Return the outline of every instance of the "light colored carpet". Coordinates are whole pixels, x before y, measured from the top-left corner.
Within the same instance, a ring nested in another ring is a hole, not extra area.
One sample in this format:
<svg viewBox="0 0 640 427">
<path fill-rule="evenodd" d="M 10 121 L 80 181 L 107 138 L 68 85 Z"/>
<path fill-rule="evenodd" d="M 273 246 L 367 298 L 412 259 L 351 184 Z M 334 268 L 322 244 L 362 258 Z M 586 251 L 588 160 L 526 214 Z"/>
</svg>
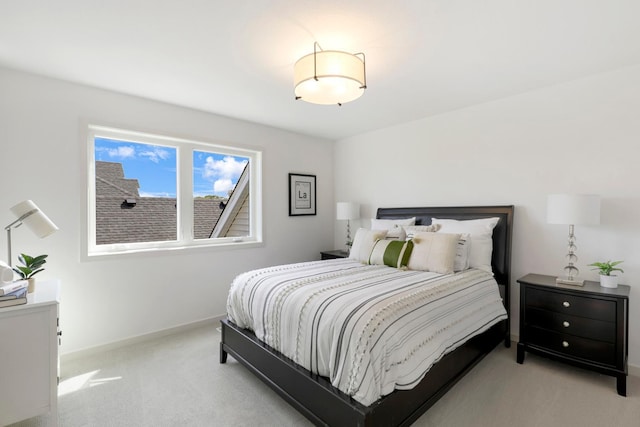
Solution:
<svg viewBox="0 0 640 427">
<path fill-rule="evenodd" d="M 62 365 L 59 405 L 59 423 L 61 427 L 100 426 L 311 426 L 307 420 L 231 357 L 224 366 L 218 363 L 220 333 L 213 327 L 206 325 L 186 332 L 144 342 L 67 362 Z M 523 365 L 515 363 L 515 345 L 509 349 L 499 346 L 466 376 L 446 395 L 413 425 L 428 427 L 512 427 L 562 427 L 640 426 L 640 378 L 628 377 L 628 398 L 618 396 L 615 389 L 615 379 L 568 366 L 528 354 Z M 50 425 L 48 416 L 42 416 L 18 423 L 11 427 L 42 427 Z"/>
</svg>

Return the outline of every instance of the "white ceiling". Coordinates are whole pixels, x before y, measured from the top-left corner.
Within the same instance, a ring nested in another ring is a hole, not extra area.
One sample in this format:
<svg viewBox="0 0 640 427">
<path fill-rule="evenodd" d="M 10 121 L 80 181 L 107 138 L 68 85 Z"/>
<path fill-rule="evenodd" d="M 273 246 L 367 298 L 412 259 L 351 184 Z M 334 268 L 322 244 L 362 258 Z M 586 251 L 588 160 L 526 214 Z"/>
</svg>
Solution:
<svg viewBox="0 0 640 427">
<path fill-rule="evenodd" d="M 322 137 L 337 139 L 465 107 L 594 74 L 640 63 L 640 0 L 182 0 L 0 0 L 0 66 L 16 69 L 134 95 Z M 294 100 L 292 81 L 293 63 L 300 57 L 312 51 L 315 40 L 325 49 L 366 53 L 368 89 L 360 99 L 341 107 L 314 105 Z"/>
</svg>

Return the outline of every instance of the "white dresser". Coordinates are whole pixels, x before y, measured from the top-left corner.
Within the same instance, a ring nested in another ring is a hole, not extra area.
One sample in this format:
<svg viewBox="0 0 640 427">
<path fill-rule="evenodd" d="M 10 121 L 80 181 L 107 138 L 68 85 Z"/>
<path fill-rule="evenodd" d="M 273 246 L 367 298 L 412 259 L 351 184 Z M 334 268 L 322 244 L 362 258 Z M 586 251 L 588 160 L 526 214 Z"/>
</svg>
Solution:
<svg viewBox="0 0 640 427">
<path fill-rule="evenodd" d="M 0 427 L 42 414 L 51 413 L 51 426 L 57 426 L 58 346 L 58 312 L 60 289 L 60 281 L 37 281 L 35 293 L 29 294 L 27 304 L 0 308 Z"/>
</svg>

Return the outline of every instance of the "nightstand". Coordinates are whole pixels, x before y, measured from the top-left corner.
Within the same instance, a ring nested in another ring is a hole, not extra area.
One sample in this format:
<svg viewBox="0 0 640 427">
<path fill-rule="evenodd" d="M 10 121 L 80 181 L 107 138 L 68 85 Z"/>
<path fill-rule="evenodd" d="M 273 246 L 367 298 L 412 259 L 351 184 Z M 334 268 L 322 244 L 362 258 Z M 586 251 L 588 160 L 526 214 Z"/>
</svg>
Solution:
<svg viewBox="0 0 640 427">
<path fill-rule="evenodd" d="M 322 251 L 321 254 L 321 259 L 324 260 L 342 258 L 348 258 L 349 255 L 347 251 L 341 250 L 333 250 L 329 251 Z"/>
<path fill-rule="evenodd" d="M 628 356 L 628 311 L 630 286 L 620 285 L 616 288 L 602 288 L 598 282 L 586 281 L 583 287 L 556 284 L 554 276 L 529 274 L 517 280 L 520 285 L 520 335 L 517 347 L 517 362 L 523 364 L 525 352 L 530 352 L 617 378 L 617 391 L 619 395 L 626 396 L 626 380 L 628 372 L 627 360 Z"/>
<path fill-rule="evenodd" d="M 52 281 L 37 281 L 35 292 L 28 295 L 26 304 L 0 308 L 0 360 L 3 366 L 0 376 L 0 427 L 45 413 L 50 412 L 50 425 L 57 426 L 58 347 L 59 343 L 58 308 L 60 299 L 60 282 Z"/>
</svg>

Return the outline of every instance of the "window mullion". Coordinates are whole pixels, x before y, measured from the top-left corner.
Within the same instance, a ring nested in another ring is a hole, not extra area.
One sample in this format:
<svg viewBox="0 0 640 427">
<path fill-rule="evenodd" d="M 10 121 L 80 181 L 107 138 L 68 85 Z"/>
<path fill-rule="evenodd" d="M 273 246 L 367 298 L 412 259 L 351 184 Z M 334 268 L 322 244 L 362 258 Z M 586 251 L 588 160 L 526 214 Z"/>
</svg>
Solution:
<svg viewBox="0 0 640 427">
<path fill-rule="evenodd" d="M 193 186 L 193 166 L 192 162 L 193 146 L 185 144 L 178 147 L 178 166 L 177 177 L 178 181 L 177 185 L 178 189 L 177 199 L 178 207 L 178 227 L 179 233 L 178 240 L 185 243 L 191 243 L 194 239 L 193 225 L 194 215 Z"/>
<path fill-rule="evenodd" d="M 261 153 L 255 153 L 251 159 L 250 190 L 250 235 L 258 241 L 262 241 L 262 225 L 262 187 L 260 183 L 262 172 L 262 162 Z"/>
</svg>

